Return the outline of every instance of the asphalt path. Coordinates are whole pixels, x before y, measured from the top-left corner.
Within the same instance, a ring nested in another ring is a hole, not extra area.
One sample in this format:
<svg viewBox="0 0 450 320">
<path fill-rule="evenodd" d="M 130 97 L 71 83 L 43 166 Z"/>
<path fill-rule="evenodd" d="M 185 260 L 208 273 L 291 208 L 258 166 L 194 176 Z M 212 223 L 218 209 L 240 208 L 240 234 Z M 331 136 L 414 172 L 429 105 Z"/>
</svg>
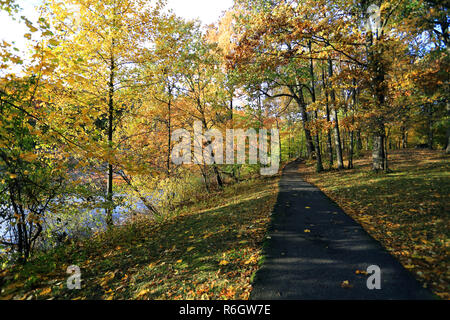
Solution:
<svg viewBox="0 0 450 320">
<path fill-rule="evenodd" d="M 285 167 L 279 183 L 279 194 L 273 213 L 273 219 L 265 249 L 265 259 L 261 268 L 256 275 L 252 293 L 250 298 L 254 300 L 415 300 L 426 300 L 435 298 L 430 292 L 422 287 L 412 275 L 356 222 L 318 189 L 302 180 L 298 170 L 299 162 L 293 162 Z M 369 289 L 366 283 L 375 284 L 374 273 L 365 274 L 358 271 L 367 271 L 368 266 L 378 266 L 380 271 L 380 289 Z"/>
</svg>

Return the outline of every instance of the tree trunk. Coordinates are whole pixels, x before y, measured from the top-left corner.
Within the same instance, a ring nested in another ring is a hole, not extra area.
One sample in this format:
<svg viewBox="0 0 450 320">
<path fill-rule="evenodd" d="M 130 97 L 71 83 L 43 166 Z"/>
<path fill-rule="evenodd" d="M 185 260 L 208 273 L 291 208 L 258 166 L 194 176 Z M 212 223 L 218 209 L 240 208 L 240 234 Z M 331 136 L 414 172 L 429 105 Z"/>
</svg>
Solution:
<svg viewBox="0 0 450 320">
<path fill-rule="evenodd" d="M 361 130 L 359 128 L 356 132 L 356 146 L 358 153 L 362 151 L 363 147 L 361 134 Z"/>
<path fill-rule="evenodd" d="M 318 128 L 316 128 L 315 139 L 316 164 L 316 172 L 322 172 L 323 170 L 322 157 L 321 158 L 320 141 L 318 132 Z M 312 56 L 310 56 L 310 66 L 311 88 L 311 94 L 312 102 L 315 103 L 316 101 L 315 89 L 315 85 L 314 66 Z M 310 40 L 308 44 L 310 55 L 312 54 L 312 45 Z M 318 114 L 316 109 L 315 113 L 315 117 L 316 121 L 318 118 Z"/>
<path fill-rule="evenodd" d="M 433 110 L 432 105 L 429 105 L 428 108 L 428 148 L 432 150 L 433 148 L 433 140 L 434 136 L 433 129 Z"/>
<path fill-rule="evenodd" d="M 342 152 L 341 140 L 340 136 L 339 125 L 337 109 L 336 104 L 336 99 L 334 89 L 331 89 L 330 93 L 332 108 L 333 106 L 333 112 L 335 124 L 334 127 L 334 136 L 335 140 L 336 154 L 338 169 L 343 169 L 344 167 Z M 333 75 L 333 67 L 331 58 L 328 59 L 329 69 L 329 77 L 331 78 Z"/>
<path fill-rule="evenodd" d="M 234 108 L 233 103 L 233 93 L 231 93 L 230 96 L 230 100 L 229 115 L 229 120 L 233 120 L 233 112 Z"/>
<path fill-rule="evenodd" d="M 201 169 L 200 168 L 202 176 L 204 181 L 205 187 L 207 192 L 210 193 L 210 191 L 206 169 L 203 165 L 199 165 Z"/>
<path fill-rule="evenodd" d="M 312 137 L 309 129 L 306 127 L 308 120 L 307 114 L 305 110 L 305 106 L 304 105 L 301 109 L 302 118 L 306 119 L 302 121 L 303 125 L 304 133 L 305 133 L 307 157 L 310 159 L 312 158 L 314 148 L 313 143 Z"/>
<path fill-rule="evenodd" d="M 219 187 L 219 188 L 223 188 L 223 181 L 217 166 L 215 163 L 213 166 L 214 174 L 215 172 L 216 182 Z"/>
<path fill-rule="evenodd" d="M 308 116 L 306 110 L 306 106 L 303 97 L 303 95 L 300 91 L 299 93 L 295 92 L 293 88 L 289 87 L 290 91 L 298 105 L 302 119 L 302 125 L 305 136 L 305 140 L 307 155 L 308 158 L 311 158 L 314 150 L 313 140 L 312 139 L 310 130 L 307 127 L 308 120 Z"/>
<path fill-rule="evenodd" d="M 407 134 L 406 127 L 407 126 L 403 125 L 401 127 L 401 147 L 402 149 L 406 149 L 407 147 L 407 137 L 408 139 Z"/>
<path fill-rule="evenodd" d="M 348 149 L 347 140 L 348 140 L 347 138 L 349 134 L 349 132 L 346 128 L 342 128 L 342 130 L 340 130 L 341 141 L 342 151 L 342 155 L 347 154 L 348 154 Z M 346 117 L 346 113 L 343 114 L 344 118 Z"/>
<path fill-rule="evenodd" d="M 353 169 L 353 164 L 354 144 L 354 124 L 355 120 L 354 116 L 357 106 L 357 95 L 356 84 L 356 80 L 354 77 L 352 83 L 353 84 L 352 95 L 352 106 L 351 110 L 352 114 L 352 126 L 350 130 L 349 152 L 348 157 L 348 169 Z"/>
<path fill-rule="evenodd" d="M 114 58 L 113 53 L 111 53 L 110 62 L 110 77 L 108 85 L 109 89 L 108 102 L 108 130 L 107 134 L 108 144 L 108 148 L 112 149 L 113 136 L 114 106 L 114 91 L 115 69 L 115 62 Z M 106 200 L 107 204 L 106 213 L 106 222 L 108 227 L 112 227 L 113 225 L 113 167 L 112 163 L 108 163 L 107 184 L 107 193 Z M 112 45 L 114 48 L 114 40 L 112 40 Z"/>
<path fill-rule="evenodd" d="M 447 141 L 446 154 L 450 154 L 450 126 L 447 130 Z"/>
<path fill-rule="evenodd" d="M 390 136 L 390 132 L 389 134 L 390 129 L 388 130 L 388 134 L 385 138 L 384 144 L 385 142 L 384 151 L 384 169 L 387 173 L 389 171 L 388 160 L 388 151 L 387 147 L 388 145 L 387 141 Z"/>
<path fill-rule="evenodd" d="M 344 167 L 342 152 L 341 142 L 340 137 L 339 125 L 338 118 L 338 114 L 336 109 L 333 110 L 334 114 L 335 123 L 334 128 L 334 132 L 335 142 L 336 154 L 338 169 L 343 169 Z"/>
<path fill-rule="evenodd" d="M 329 99 L 328 92 L 326 87 L 325 76 L 325 71 L 322 67 L 322 76 L 323 88 L 325 93 L 326 103 L 326 113 L 327 123 L 331 123 L 330 118 Z M 329 168 L 331 169 L 333 166 L 333 157 L 332 138 L 332 134 L 330 129 L 327 129 L 327 147 L 329 155 Z"/>
<path fill-rule="evenodd" d="M 373 150 L 372 154 L 373 160 L 373 170 L 375 171 L 379 171 L 384 170 L 385 166 L 385 162 L 384 143 L 384 138 L 385 140 L 384 134 L 378 134 L 374 135 L 373 142 Z"/>
<path fill-rule="evenodd" d="M 352 130 L 350 133 L 350 139 L 349 154 L 348 165 L 348 169 L 353 169 L 353 160 L 354 146 L 353 148 L 354 140 L 354 133 Z"/>
<path fill-rule="evenodd" d="M 318 172 L 318 173 L 323 171 L 322 156 L 321 157 L 320 143 L 319 136 L 316 132 L 315 137 L 315 141 L 314 145 L 316 154 L 316 172 Z M 315 113 L 316 118 L 317 120 L 317 110 Z"/>
<path fill-rule="evenodd" d="M 289 120 L 288 122 L 288 130 L 289 134 L 288 139 L 288 160 L 287 158 L 288 162 L 291 157 L 291 133 L 289 125 Z"/>
<path fill-rule="evenodd" d="M 216 163 L 214 163 L 213 166 L 213 170 L 215 177 L 217 185 L 221 188 L 222 188 L 224 184 Z M 208 128 L 207 125 L 206 119 L 204 117 L 202 120 L 203 127 L 206 129 Z M 211 155 L 214 160 L 215 158 L 215 153 L 212 147 L 211 150 Z M 208 172 L 206 168 L 205 171 L 206 174 Z"/>
<path fill-rule="evenodd" d="M 446 133 L 447 137 L 447 145 L 445 151 L 446 149 L 446 154 L 450 154 L 450 126 L 447 122 L 447 129 Z M 447 112 L 447 116 L 450 116 L 450 104 L 447 100 L 446 106 Z"/>
<path fill-rule="evenodd" d="M 167 160 L 167 171 L 168 175 L 170 175 L 171 163 L 171 142 L 172 144 L 171 137 L 171 133 L 172 135 L 171 128 L 171 119 L 172 121 L 171 114 L 172 92 L 172 89 L 170 83 L 168 86 L 169 99 L 168 102 L 168 119 L 167 123 L 168 131 L 168 141 Z"/>
<path fill-rule="evenodd" d="M 372 152 L 373 156 L 373 171 L 379 171 L 385 169 L 385 154 L 384 150 L 385 136 L 384 118 L 386 94 L 388 89 L 385 82 L 386 68 L 383 59 L 383 47 L 378 47 L 374 46 L 374 37 L 377 41 L 381 41 L 384 36 L 383 29 L 374 33 L 369 31 L 366 36 L 366 44 L 368 64 L 368 70 L 371 76 L 372 87 L 372 94 L 378 104 L 377 107 L 381 110 L 379 115 L 375 115 L 372 119 L 373 135 L 373 148 Z"/>
</svg>

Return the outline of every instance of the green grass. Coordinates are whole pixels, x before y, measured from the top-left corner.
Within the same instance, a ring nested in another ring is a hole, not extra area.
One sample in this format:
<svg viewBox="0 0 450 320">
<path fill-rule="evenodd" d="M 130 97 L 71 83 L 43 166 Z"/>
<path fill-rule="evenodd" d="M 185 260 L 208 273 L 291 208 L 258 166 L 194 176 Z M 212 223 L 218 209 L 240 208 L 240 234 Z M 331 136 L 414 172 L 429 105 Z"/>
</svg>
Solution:
<svg viewBox="0 0 450 320">
<path fill-rule="evenodd" d="M 44 254 L 38 254 L 24 266 L 18 266 L 0 273 L 1 299 L 248 299 L 251 289 L 251 280 L 258 267 L 263 242 L 270 220 L 270 214 L 276 199 L 278 177 L 251 180 L 227 187 L 221 192 L 204 196 L 204 200 L 183 209 L 178 215 L 159 222 L 141 218 L 81 242 L 69 244 Z M 77 265 L 81 268 L 82 290 L 67 290 L 66 281 L 69 276 L 66 272 L 68 265 Z"/>
<path fill-rule="evenodd" d="M 450 221 L 448 207 L 450 200 L 450 167 L 449 156 L 437 151 L 416 150 L 394 151 L 389 156 L 391 173 L 375 173 L 371 171 L 371 158 L 367 157 L 357 160 L 355 170 L 330 171 L 319 174 L 315 174 L 313 164 L 309 164 L 300 169 L 307 181 L 315 184 L 357 221 L 388 250 L 427 287 L 442 298 L 450 299 L 450 270 L 448 250 L 450 243 Z"/>
</svg>

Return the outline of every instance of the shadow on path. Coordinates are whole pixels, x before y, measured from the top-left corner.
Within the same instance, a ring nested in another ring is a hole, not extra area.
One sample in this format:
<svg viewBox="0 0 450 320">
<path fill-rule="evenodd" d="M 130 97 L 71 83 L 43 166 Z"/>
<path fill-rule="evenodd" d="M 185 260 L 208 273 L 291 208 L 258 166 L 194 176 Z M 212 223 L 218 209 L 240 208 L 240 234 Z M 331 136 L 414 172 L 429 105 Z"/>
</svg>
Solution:
<svg viewBox="0 0 450 320">
<path fill-rule="evenodd" d="M 278 299 L 316 299 L 320 300 L 349 299 L 379 299 L 388 300 L 433 299 L 433 295 L 421 286 L 411 274 L 357 223 L 318 189 L 302 180 L 298 171 L 299 162 L 293 162 L 285 167 L 280 183 L 280 190 L 273 214 L 273 220 L 270 232 L 270 239 L 265 251 L 266 258 L 261 269 L 257 272 L 251 298 L 255 300 Z M 366 271 L 369 265 L 378 265 L 381 270 L 381 290 L 368 290 L 366 282 L 370 275 L 356 274 L 356 270 Z M 351 287 L 343 288 L 341 285 L 343 281 L 348 281 Z"/>
</svg>

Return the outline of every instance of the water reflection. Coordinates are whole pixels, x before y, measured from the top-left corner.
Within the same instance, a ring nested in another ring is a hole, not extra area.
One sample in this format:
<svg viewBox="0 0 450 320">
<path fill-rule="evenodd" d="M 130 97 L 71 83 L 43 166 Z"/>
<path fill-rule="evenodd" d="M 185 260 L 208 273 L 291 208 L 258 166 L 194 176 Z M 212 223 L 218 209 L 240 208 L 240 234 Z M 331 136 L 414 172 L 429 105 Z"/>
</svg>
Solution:
<svg viewBox="0 0 450 320">
<path fill-rule="evenodd" d="M 64 200 L 65 206 L 68 210 L 72 209 L 73 213 L 47 212 L 44 219 L 42 233 L 36 245 L 39 249 L 49 249 L 69 239 L 77 239 L 91 236 L 94 232 L 104 230 L 107 228 L 105 208 L 101 206 L 104 200 L 91 198 L 89 202 L 98 204 L 96 207 L 84 208 L 83 207 L 87 200 L 79 198 L 70 198 Z M 113 221 L 116 226 L 122 224 L 133 215 L 138 214 L 148 214 L 149 210 L 141 199 L 136 197 L 124 194 L 119 194 L 114 197 L 115 207 L 113 211 Z M 0 238 L 7 242 L 13 239 L 13 232 L 12 227 L 9 221 L 0 220 Z M 145 200 L 153 205 L 157 205 L 158 201 L 155 196 L 146 196 Z M 0 254 L 5 252 L 4 248 L 0 247 Z"/>
</svg>

